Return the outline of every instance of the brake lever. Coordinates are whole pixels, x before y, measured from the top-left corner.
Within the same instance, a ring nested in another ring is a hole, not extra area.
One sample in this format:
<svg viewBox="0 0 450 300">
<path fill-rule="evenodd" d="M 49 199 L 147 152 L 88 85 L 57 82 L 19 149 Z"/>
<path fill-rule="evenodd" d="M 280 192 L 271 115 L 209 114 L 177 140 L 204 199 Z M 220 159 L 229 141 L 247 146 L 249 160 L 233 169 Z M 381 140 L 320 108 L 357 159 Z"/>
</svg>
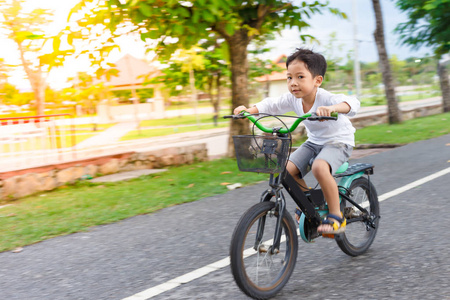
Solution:
<svg viewBox="0 0 450 300">
<path fill-rule="evenodd" d="M 225 119 L 231 119 L 229 118 L 236 119 L 242 119 L 246 118 L 243 113 L 242 111 L 241 113 L 240 113 L 237 115 L 226 115 L 222 117 Z"/>
</svg>

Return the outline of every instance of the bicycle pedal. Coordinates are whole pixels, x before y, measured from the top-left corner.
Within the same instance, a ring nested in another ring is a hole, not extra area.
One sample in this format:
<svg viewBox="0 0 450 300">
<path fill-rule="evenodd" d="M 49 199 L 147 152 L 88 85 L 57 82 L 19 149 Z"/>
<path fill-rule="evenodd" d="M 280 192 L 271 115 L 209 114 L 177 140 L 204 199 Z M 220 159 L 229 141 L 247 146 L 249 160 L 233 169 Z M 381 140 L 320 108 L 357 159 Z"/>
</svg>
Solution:
<svg viewBox="0 0 450 300">
<path fill-rule="evenodd" d="M 335 235 L 333 234 L 322 234 L 322 237 L 326 238 L 330 238 L 334 239 L 335 237 Z"/>
</svg>

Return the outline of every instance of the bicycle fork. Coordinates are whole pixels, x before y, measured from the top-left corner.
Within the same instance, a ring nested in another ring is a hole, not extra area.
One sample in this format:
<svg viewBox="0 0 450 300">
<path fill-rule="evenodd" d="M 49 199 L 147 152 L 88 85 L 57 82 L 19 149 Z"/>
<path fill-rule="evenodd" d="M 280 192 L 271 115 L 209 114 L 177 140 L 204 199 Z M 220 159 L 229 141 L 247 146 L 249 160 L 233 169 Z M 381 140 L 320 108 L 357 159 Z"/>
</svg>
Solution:
<svg viewBox="0 0 450 300">
<path fill-rule="evenodd" d="M 280 245 L 282 232 L 282 224 L 283 216 L 285 209 L 286 205 L 286 201 L 284 195 L 281 190 L 282 188 L 280 182 L 279 177 L 274 178 L 274 174 L 271 174 L 269 183 L 272 189 L 265 191 L 261 197 L 261 202 L 268 201 L 274 196 L 276 205 L 273 212 L 269 212 L 274 214 L 278 212 L 278 217 L 276 222 L 272 245 L 268 251 L 272 254 L 279 252 Z M 256 238 L 254 248 L 257 251 L 259 251 L 259 246 L 262 240 L 264 232 L 265 224 L 266 219 L 267 215 L 258 220 L 258 224 Z"/>
</svg>

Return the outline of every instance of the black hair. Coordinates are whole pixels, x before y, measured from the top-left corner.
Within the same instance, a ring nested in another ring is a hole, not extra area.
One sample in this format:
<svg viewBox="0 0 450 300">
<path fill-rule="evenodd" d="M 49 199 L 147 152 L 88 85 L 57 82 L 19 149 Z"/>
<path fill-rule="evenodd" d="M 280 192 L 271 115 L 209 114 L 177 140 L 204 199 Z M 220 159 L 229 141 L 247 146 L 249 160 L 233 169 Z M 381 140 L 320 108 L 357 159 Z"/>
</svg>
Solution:
<svg viewBox="0 0 450 300">
<path fill-rule="evenodd" d="M 304 62 L 307 68 L 311 73 L 314 77 L 319 75 L 324 77 L 327 68 L 327 64 L 326 60 L 322 54 L 316 53 L 309 49 L 297 48 L 295 52 L 288 57 L 286 61 L 286 69 L 289 65 L 289 64 L 295 60 L 298 60 Z"/>
</svg>

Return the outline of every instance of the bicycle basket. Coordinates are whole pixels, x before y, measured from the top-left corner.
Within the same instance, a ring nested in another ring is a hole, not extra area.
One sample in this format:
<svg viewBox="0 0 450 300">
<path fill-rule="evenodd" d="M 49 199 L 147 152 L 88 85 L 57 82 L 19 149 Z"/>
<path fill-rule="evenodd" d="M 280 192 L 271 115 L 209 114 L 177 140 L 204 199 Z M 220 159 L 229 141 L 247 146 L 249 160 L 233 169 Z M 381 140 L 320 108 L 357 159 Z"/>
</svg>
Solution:
<svg viewBox="0 0 450 300">
<path fill-rule="evenodd" d="M 288 137 L 269 136 L 247 135 L 241 135 L 233 137 L 237 162 L 240 171 L 248 172 L 267 173 L 280 173 L 285 167 L 288 156 L 290 141 Z"/>
</svg>

